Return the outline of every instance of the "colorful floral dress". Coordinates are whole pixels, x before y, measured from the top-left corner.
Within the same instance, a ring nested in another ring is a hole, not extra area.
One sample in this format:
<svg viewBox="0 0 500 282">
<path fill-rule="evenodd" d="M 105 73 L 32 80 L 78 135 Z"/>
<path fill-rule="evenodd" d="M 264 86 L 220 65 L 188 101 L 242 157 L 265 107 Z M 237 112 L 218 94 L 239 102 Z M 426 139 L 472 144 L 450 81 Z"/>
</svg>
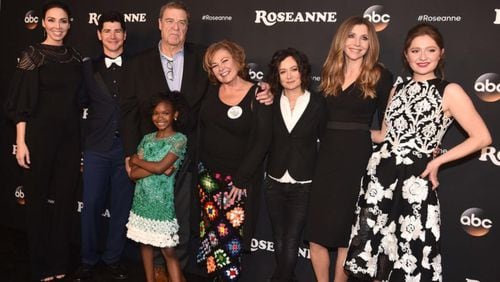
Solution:
<svg viewBox="0 0 500 282">
<path fill-rule="evenodd" d="M 345 268 L 352 276 L 368 280 L 397 281 L 442 281 L 440 247 L 440 210 L 437 192 L 431 189 L 432 185 L 428 180 L 419 177 L 432 157 L 433 151 L 439 146 L 443 136 L 453 120 L 445 115 L 442 109 L 442 95 L 448 82 L 438 79 L 426 81 L 410 81 L 398 86 L 386 113 L 387 133 L 384 140 L 373 153 L 368 163 L 366 173 L 362 180 L 360 193 L 356 209 L 356 220 L 353 226 Z"/>
<path fill-rule="evenodd" d="M 179 237 L 177 233 L 179 228 L 175 214 L 174 203 L 174 197 L 175 171 L 172 175 L 168 176 L 164 174 L 155 174 L 139 179 L 136 183 L 132 207 L 127 225 L 127 237 L 137 242 L 158 247 L 173 247 L 179 244 Z M 156 138 L 156 132 L 145 135 L 138 147 L 138 154 L 143 155 L 143 159 L 147 161 L 161 161 L 170 151 L 179 157 L 173 165 L 179 169 L 185 153 L 187 139 L 182 133 L 176 133 L 165 138 Z"/>
<path fill-rule="evenodd" d="M 220 273 L 219 277 L 225 281 L 237 280 L 240 275 L 240 257 L 242 248 L 241 244 L 243 232 L 243 225 L 245 218 L 245 196 L 231 204 L 227 201 L 230 190 L 233 188 L 232 176 L 217 172 L 211 172 L 200 163 L 199 166 L 199 188 L 201 207 L 203 209 L 200 227 L 200 233 L 201 245 L 198 250 L 197 261 L 206 265 L 206 269 L 209 274 Z"/>
</svg>

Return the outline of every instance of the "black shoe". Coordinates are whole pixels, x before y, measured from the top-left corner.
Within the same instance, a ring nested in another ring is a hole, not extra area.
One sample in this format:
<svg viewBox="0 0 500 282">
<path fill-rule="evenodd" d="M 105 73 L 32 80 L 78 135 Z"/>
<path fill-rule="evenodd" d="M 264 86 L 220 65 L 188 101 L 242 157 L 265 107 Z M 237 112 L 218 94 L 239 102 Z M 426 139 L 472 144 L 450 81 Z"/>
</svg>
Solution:
<svg viewBox="0 0 500 282">
<path fill-rule="evenodd" d="M 87 280 L 93 277 L 94 267 L 91 265 L 82 263 L 74 274 L 72 278 L 74 282 L 78 282 Z"/>
<path fill-rule="evenodd" d="M 106 265 L 106 268 L 111 275 L 113 279 L 120 280 L 127 279 L 128 277 L 127 271 L 123 265 L 119 263 L 112 263 L 114 264 L 110 264 Z"/>
</svg>

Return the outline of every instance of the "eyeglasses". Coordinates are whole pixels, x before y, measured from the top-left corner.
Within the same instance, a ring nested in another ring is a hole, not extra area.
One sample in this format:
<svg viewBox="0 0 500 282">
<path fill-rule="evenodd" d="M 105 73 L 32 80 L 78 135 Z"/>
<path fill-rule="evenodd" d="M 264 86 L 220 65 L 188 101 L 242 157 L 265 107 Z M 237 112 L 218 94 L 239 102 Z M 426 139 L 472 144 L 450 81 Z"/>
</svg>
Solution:
<svg viewBox="0 0 500 282">
<path fill-rule="evenodd" d="M 167 59 L 167 65 L 166 63 L 167 69 L 167 79 L 171 81 L 173 81 L 174 77 L 173 68 L 173 60 L 171 60 Z"/>
</svg>

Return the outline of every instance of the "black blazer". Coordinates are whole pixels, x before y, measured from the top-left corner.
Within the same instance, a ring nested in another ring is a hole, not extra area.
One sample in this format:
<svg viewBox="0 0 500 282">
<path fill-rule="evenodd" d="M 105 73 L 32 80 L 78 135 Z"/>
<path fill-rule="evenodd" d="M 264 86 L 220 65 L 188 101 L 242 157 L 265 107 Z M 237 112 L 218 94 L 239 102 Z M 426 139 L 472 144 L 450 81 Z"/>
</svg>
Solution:
<svg viewBox="0 0 500 282">
<path fill-rule="evenodd" d="M 131 59 L 126 71 L 124 84 L 124 88 L 121 94 L 120 104 L 121 114 L 121 131 L 123 138 L 125 150 L 125 154 L 129 156 L 137 152 L 137 146 L 144 135 L 156 130 L 151 120 L 152 104 L 152 98 L 160 92 L 166 92 L 170 91 L 162 68 L 159 50 L 157 46 L 152 49 L 145 51 Z M 181 86 L 181 90 L 188 112 L 184 113 L 188 118 L 186 126 L 180 130 L 180 131 L 188 136 L 188 143 L 192 143 L 199 111 L 201 100 L 205 92 L 208 85 L 208 76 L 203 67 L 203 56 L 206 49 L 201 46 L 189 43 L 185 43 L 184 48 L 184 57 L 183 76 Z M 195 146 L 188 146 L 188 154 L 191 155 L 190 148 Z"/>
<path fill-rule="evenodd" d="M 318 148 L 317 142 L 324 130 L 326 119 L 326 114 L 324 97 L 317 93 L 311 92 L 310 100 L 304 112 L 290 133 L 288 131 L 284 122 L 280 107 L 280 100 L 278 97 L 273 104 L 272 139 L 268 159 L 267 173 L 275 178 L 281 178 L 287 169 L 294 179 L 298 181 L 312 180 L 316 163 Z"/>
<path fill-rule="evenodd" d="M 111 148 L 115 134 L 118 125 L 112 122 L 119 122 L 120 117 L 117 99 L 112 97 L 112 95 L 108 89 L 99 70 L 103 68 L 104 62 L 104 57 L 102 56 L 92 61 L 85 61 L 83 65 L 85 86 L 85 94 L 84 105 L 88 107 L 88 118 L 82 122 L 83 142 L 85 150 L 89 150 L 101 152 L 105 152 Z M 121 80 L 119 85 L 124 81 Z"/>
</svg>

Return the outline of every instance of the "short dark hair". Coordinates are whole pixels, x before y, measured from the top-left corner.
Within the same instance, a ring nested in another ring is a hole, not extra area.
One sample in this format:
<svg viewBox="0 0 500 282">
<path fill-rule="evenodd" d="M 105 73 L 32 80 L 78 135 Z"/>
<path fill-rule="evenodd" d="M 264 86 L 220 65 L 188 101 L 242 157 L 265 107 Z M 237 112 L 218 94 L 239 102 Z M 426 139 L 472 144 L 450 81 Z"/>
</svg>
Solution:
<svg viewBox="0 0 500 282">
<path fill-rule="evenodd" d="M 126 27 L 123 14 L 117 11 L 109 11 L 102 13 L 98 21 L 98 23 L 97 30 L 102 31 L 104 23 L 107 22 L 119 22 L 123 31 L 125 32 L 126 31 Z"/>
<path fill-rule="evenodd" d="M 41 16 L 42 19 L 46 19 L 45 18 L 47 11 L 53 8 L 59 8 L 65 11 L 69 19 L 71 20 L 71 12 L 69 6 L 65 3 L 61 1 L 55 0 L 54 0 L 46 2 L 42 7 L 42 11 Z"/>
<path fill-rule="evenodd" d="M 182 1 L 170 1 L 162 6 L 160 9 L 159 15 L 159 19 L 162 19 L 164 13 L 166 9 L 177 9 L 182 10 L 186 13 L 186 17 L 189 24 L 190 14 L 189 10 L 187 7 Z"/>
<path fill-rule="evenodd" d="M 280 82 L 279 67 L 281 62 L 288 57 L 292 57 L 296 61 L 301 77 L 301 89 L 304 90 L 308 89 L 310 85 L 311 66 L 307 57 L 304 53 L 293 48 L 289 48 L 285 49 L 279 50 L 274 53 L 270 62 L 268 65 L 268 73 L 266 77 L 266 81 L 270 84 L 272 93 L 276 95 L 280 95 L 283 88 Z"/>
</svg>

